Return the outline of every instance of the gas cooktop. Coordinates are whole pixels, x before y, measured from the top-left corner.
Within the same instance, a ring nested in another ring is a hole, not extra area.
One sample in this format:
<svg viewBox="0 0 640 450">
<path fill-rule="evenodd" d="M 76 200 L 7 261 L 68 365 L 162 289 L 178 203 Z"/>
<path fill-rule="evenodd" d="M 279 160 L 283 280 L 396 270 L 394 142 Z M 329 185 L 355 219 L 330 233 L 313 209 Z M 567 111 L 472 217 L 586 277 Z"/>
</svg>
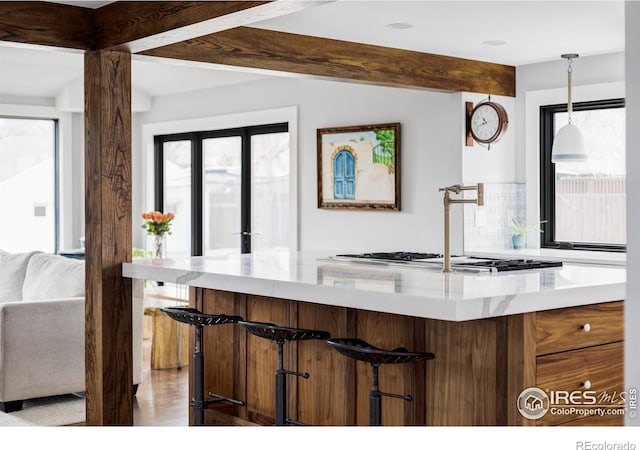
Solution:
<svg viewBox="0 0 640 450">
<path fill-rule="evenodd" d="M 451 256 L 451 262 L 454 269 L 478 272 L 499 272 L 562 267 L 563 263 L 559 261 L 551 261 L 527 259 L 507 259 L 466 256 Z M 400 252 L 378 252 L 355 254 L 342 254 L 329 258 L 335 261 L 352 262 L 365 262 L 399 264 L 420 267 L 442 265 L 444 255 L 436 253 L 427 253 L 398 251 Z"/>
<path fill-rule="evenodd" d="M 435 253 L 404 252 L 403 252 L 379 252 L 375 253 L 350 254 L 336 255 L 339 257 L 345 257 L 367 259 L 376 259 L 396 261 L 410 261 L 435 258 L 441 258 L 443 255 Z"/>
</svg>

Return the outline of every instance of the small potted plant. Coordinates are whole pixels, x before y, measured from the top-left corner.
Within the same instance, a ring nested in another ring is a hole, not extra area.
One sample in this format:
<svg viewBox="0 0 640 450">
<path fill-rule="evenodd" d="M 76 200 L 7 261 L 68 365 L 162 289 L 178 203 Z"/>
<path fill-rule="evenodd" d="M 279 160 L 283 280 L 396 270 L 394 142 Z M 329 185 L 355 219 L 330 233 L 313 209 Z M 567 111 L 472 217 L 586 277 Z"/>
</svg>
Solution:
<svg viewBox="0 0 640 450">
<path fill-rule="evenodd" d="M 525 245 L 526 241 L 526 236 L 531 232 L 537 231 L 538 232 L 544 232 L 539 226 L 547 221 L 542 221 L 535 225 L 531 225 L 523 224 L 519 223 L 517 219 L 513 217 L 511 226 L 513 227 L 514 231 L 512 235 L 512 243 L 514 249 L 523 249 Z"/>
</svg>

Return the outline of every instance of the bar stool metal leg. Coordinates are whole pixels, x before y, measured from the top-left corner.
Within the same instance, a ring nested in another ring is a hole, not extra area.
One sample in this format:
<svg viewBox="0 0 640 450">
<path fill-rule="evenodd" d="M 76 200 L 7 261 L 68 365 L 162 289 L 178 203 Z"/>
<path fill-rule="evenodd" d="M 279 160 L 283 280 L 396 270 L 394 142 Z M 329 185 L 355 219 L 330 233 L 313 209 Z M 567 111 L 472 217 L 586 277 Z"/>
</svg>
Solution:
<svg viewBox="0 0 640 450">
<path fill-rule="evenodd" d="M 381 407 L 381 393 L 379 390 L 378 374 L 379 368 L 379 364 L 372 364 L 373 372 L 373 378 L 372 389 L 369 395 L 369 421 L 370 425 L 375 426 L 379 426 L 382 424 Z"/>
<path fill-rule="evenodd" d="M 287 393 L 286 386 L 286 377 L 287 373 L 284 369 L 283 364 L 284 341 L 278 341 L 278 367 L 276 371 L 275 378 L 275 426 L 282 426 L 286 425 L 287 410 L 286 405 L 287 401 L 286 394 Z"/>
<path fill-rule="evenodd" d="M 330 337 L 330 333 L 319 330 L 314 330 L 286 327 L 281 327 L 274 324 L 262 322 L 239 321 L 238 323 L 245 326 L 248 332 L 258 337 L 277 342 L 278 354 L 278 362 L 275 374 L 275 413 L 274 426 L 297 425 L 307 425 L 301 422 L 287 418 L 287 383 L 286 379 L 287 375 L 293 375 L 307 379 L 310 375 L 307 372 L 303 373 L 286 370 L 284 367 L 284 344 L 288 341 L 317 340 L 324 340 Z"/>
<path fill-rule="evenodd" d="M 304 425 L 306 424 L 287 418 L 287 375 L 292 375 L 308 379 L 310 375 L 306 373 L 295 372 L 284 369 L 284 348 L 285 340 L 278 340 L 278 366 L 275 375 L 275 421 L 274 425 L 278 426 L 282 426 L 290 424 L 300 425 Z"/>
<path fill-rule="evenodd" d="M 187 307 L 167 307 L 161 309 L 173 319 L 190 325 L 194 327 L 194 347 L 192 369 L 193 367 L 193 393 L 190 403 L 193 413 L 193 425 L 202 427 L 205 423 L 205 410 L 210 404 L 220 402 L 226 402 L 236 405 L 243 406 L 244 402 L 209 392 L 208 395 L 211 399 L 205 399 L 204 378 L 203 330 L 204 326 L 220 325 L 231 323 L 236 323 L 243 318 L 238 316 L 216 315 L 206 314 L 202 313 L 196 309 Z"/>
<path fill-rule="evenodd" d="M 204 364 L 202 348 L 202 326 L 194 326 L 195 330 L 195 343 L 193 356 L 194 374 L 194 387 L 193 396 L 191 403 L 194 413 L 194 425 L 199 426 L 204 425 L 204 411 L 205 407 L 204 402 Z"/>
<path fill-rule="evenodd" d="M 434 359 L 435 355 L 432 353 L 420 352 L 410 352 L 403 348 L 399 348 L 392 350 L 388 350 L 377 348 L 366 342 L 357 338 L 338 338 L 327 340 L 327 343 L 346 356 L 370 364 L 372 368 L 372 388 L 369 395 L 369 425 L 374 426 L 382 426 L 382 397 L 387 397 L 399 399 L 406 401 L 412 401 L 412 396 L 408 395 L 388 393 L 380 391 L 379 386 L 379 368 L 380 364 L 393 364 L 406 363 Z"/>
</svg>

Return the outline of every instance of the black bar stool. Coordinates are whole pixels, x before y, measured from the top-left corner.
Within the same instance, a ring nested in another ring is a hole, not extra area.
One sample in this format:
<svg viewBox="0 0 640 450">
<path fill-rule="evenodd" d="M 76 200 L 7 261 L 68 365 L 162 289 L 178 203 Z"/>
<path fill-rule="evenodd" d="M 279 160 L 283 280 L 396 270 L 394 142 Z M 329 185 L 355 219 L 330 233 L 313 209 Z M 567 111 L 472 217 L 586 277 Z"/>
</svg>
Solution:
<svg viewBox="0 0 640 450">
<path fill-rule="evenodd" d="M 382 425 L 382 419 L 381 400 L 382 396 L 401 399 L 408 401 L 412 401 L 412 395 L 402 395 L 386 393 L 379 390 L 378 379 L 379 366 L 382 364 L 392 364 L 416 362 L 423 360 L 435 359 L 434 353 L 410 352 L 403 348 L 399 348 L 392 350 L 386 350 L 375 347 L 360 339 L 354 338 L 327 339 L 327 343 L 345 356 L 371 364 L 373 371 L 372 389 L 369 395 L 369 424 L 372 426 L 378 426 Z"/>
<path fill-rule="evenodd" d="M 286 418 L 287 414 L 286 408 L 287 402 L 286 375 L 293 375 L 305 378 L 309 378 L 309 374 L 290 371 L 283 368 L 283 361 L 284 345 L 286 341 L 317 340 L 327 340 L 331 335 L 325 331 L 304 329 L 285 327 L 281 327 L 271 323 L 242 321 L 238 321 L 238 324 L 244 325 L 249 333 L 259 337 L 275 341 L 278 346 L 278 367 L 275 373 L 275 408 L 276 412 L 275 423 L 276 426 L 283 426 L 288 424 L 305 425 L 303 423 Z"/>
<path fill-rule="evenodd" d="M 166 307 L 161 309 L 174 320 L 194 326 L 195 330 L 195 343 L 193 357 L 193 397 L 190 404 L 194 412 L 194 425 L 200 426 L 204 424 L 204 411 L 211 403 L 226 402 L 240 406 L 244 406 L 244 402 L 209 392 L 208 395 L 211 399 L 205 400 L 204 389 L 204 355 L 202 349 L 202 331 L 205 326 L 219 325 L 238 322 L 243 319 L 238 316 L 214 315 L 202 313 L 196 309 L 187 307 Z"/>
</svg>

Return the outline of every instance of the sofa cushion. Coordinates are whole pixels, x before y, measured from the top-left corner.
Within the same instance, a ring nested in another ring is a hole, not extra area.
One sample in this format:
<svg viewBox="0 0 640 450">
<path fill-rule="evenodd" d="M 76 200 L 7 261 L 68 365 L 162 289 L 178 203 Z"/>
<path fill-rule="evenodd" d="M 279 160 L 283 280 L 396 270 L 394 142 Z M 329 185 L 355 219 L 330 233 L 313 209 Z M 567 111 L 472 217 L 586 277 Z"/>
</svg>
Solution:
<svg viewBox="0 0 640 450">
<path fill-rule="evenodd" d="M 34 300 L 79 297 L 83 297 L 85 292 L 85 265 L 83 260 L 71 259 L 58 255 L 38 254 L 31 258 L 27 267 L 22 293 L 23 300 Z"/>
<path fill-rule="evenodd" d="M 0 303 L 12 301 L 18 301 L 22 299 L 22 289 L 28 264 L 32 256 L 39 252 L 19 253 L 13 254 L 2 252 L 0 255 Z"/>
</svg>

